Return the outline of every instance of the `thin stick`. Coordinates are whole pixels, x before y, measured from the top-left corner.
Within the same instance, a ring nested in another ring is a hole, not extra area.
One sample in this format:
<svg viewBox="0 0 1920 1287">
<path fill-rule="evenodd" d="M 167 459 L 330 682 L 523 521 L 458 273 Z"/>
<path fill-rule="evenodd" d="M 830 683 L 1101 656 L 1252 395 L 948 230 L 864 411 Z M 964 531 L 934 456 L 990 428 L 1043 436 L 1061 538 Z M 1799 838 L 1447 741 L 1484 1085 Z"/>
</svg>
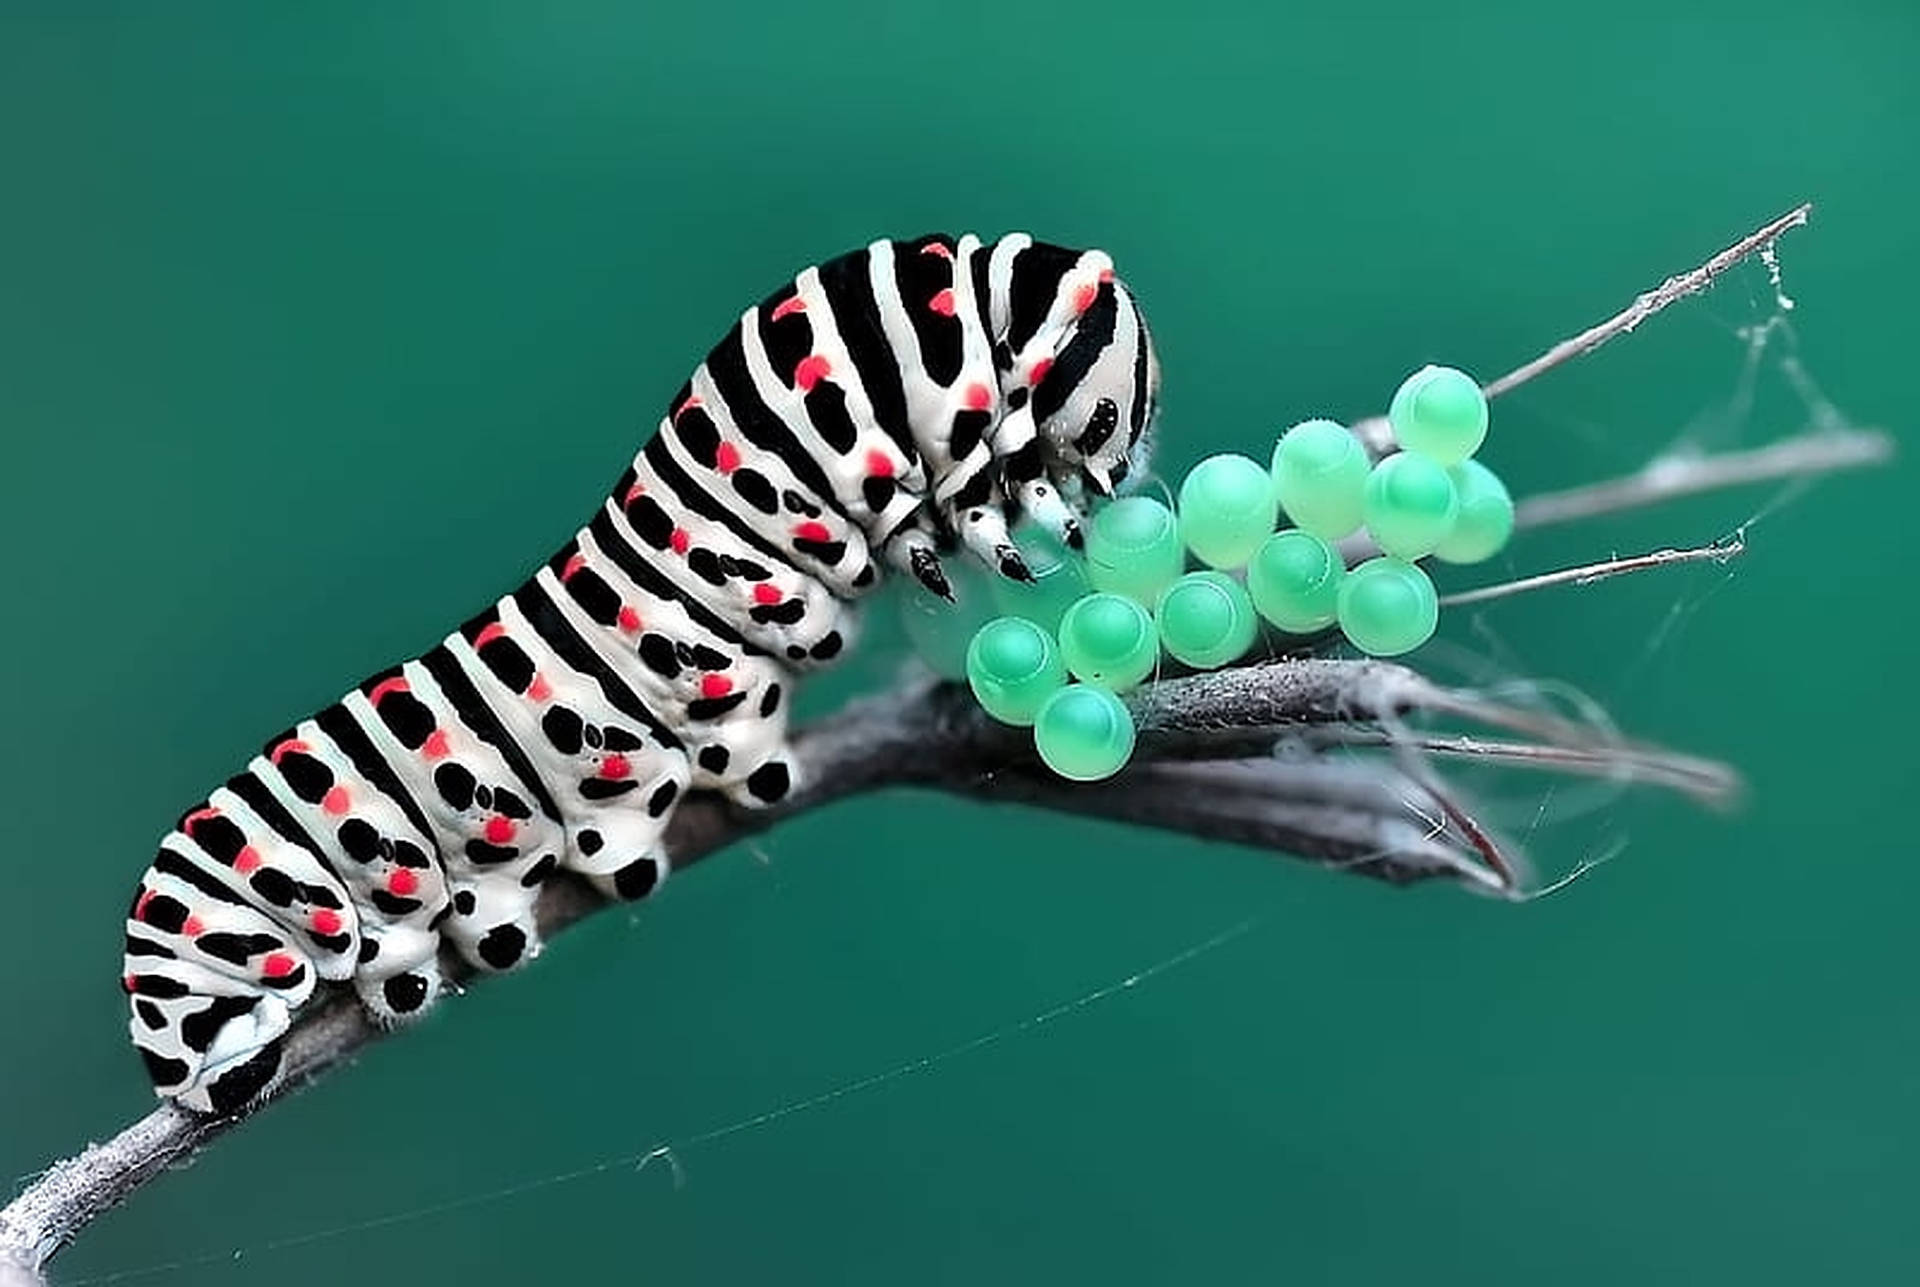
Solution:
<svg viewBox="0 0 1920 1287">
<path fill-rule="evenodd" d="M 1439 599 L 1440 606 L 1449 607 L 1504 598 L 1540 589 L 1564 584 L 1587 585 L 1624 574 L 1676 564 L 1708 561 L 1725 564 L 1745 551 L 1745 541 L 1737 535 L 1727 541 L 1686 549 L 1664 549 L 1637 556 L 1618 558 L 1450 594 Z"/>
<path fill-rule="evenodd" d="M 1707 455 L 1669 456 L 1655 459 L 1631 475 L 1562 491 L 1532 496 L 1516 504 L 1515 529 L 1532 529 L 1631 510 L 1682 497 L 1746 484 L 1809 476 L 1885 463 L 1895 452 L 1892 438 L 1879 430 L 1821 430 L 1795 436 L 1758 448 Z"/>
<path fill-rule="evenodd" d="M 1539 356 L 1483 387 L 1487 398 L 1497 397 L 1572 359 L 1592 351 L 1616 336 L 1629 332 L 1673 302 L 1706 290 L 1716 278 L 1741 260 L 1769 245 L 1787 231 L 1807 223 L 1813 204 L 1805 202 L 1713 256 L 1707 262 L 1687 272 L 1670 277 L 1658 287 L 1637 297 L 1630 306 L 1602 323 L 1556 345 Z"/>
</svg>

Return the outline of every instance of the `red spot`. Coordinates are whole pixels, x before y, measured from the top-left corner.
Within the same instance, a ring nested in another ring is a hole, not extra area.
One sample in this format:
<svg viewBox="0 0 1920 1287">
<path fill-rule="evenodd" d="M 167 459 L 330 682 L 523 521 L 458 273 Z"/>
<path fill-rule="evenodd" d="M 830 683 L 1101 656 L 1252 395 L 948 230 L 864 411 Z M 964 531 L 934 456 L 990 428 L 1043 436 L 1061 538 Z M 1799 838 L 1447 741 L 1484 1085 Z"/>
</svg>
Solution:
<svg viewBox="0 0 1920 1287">
<path fill-rule="evenodd" d="M 802 359 L 794 368 L 793 383 L 804 392 L 810 392 L 818 381 L 831 373 L 830 363 L 825 357 L 818 354 L 813 354 Z"/>
<path fill-rule="evenodd" d="M 877 477 L 893 477 L 895 470 L 893 461 L 882 451 L 876 449 L 869 452 L 866 459 L 867 470 L 870 476 Z"/>
<path fill-rule="evenodd" d="M 541 675 L 536 673 L 527 690 L 527 697 L 537 702 L 546 702 L 552 695 L 552 689 L 550 683 Z"/>
<path fill-rule="evenodd" d="M 683 555 L 687 553 L 691 543 L 691 536 L 685 528 L 675 528 L 672 532 L 670 538 L 670 545 L 675 553 Z"/>
<path fill-rule="evenodd" d="M 136 991 L 138 982 L 137 976 L 130 974 L 123 977 L 123 986 L 126 991 L 130 993 Z"/>
<path fill-rule="evenodd" d="M 201 821 L 219 816 L 219 811 L 215 808 L 209 806 L 190 812 L 183 820 L 183 829 L 190 837 L 193 833 L 195 825 Z"/>
<path fill-rule="evenodd" d="M 280 978 L 291 974 L 297 966 L 297 962 L 288 954 L 277 952 L 269 954 L 262 962 L 261 971 L 264 976 L 270 978 Z"/>
<path fill-rule="evenodd" d="M 504 816 L 496 815 L 487 819 L 484 828 L 484 836 L 488 843 L 496 845 L 505 845 L 513 839 L 516 833 L 515 822 Z"/>
<path fill-rule="evenodd" d="M 756 602 L 763 605 L 772 605 L 780 602 L 784 597 L 781 591 L 771 583 L 762 582 L 755 585 L 753 589 L 753 596 Z"/>
<path fill-rule="evenodd" d="M 564 582 L 568 580 L 585 566 L 585 559 L 583 555 L 576 553 L 567 559 L 559 578 Z"/>
<path fill-rule="evenodd" d="M 965 404 L 968 409 L 978 411 L 986 410 L 991 404 L 993 399 L 992 393 L 985 384 L 976 382 L 968 386 L 964 395 Z"/>
<path fill-rule="evenodd" d="M 636 633 L 642 628 L 642 621 L 637 611 L 630 606 L 624 605 L 618 610 L 617 623 L 620 630 L 627 633 Z"/>
<path fill-rule="evenodd" d="M 336 910 L 325 908 L 315 910 L 310 919 L 311 926 L 315 933 L 324 936 L 332 936 L 339 933 L 343 924 L 342 918 Z"/>
<path fill-rule="evenodd" d="M 723 441 L 718 446 L 716 456 L 716 469 L 723 474 L 729 474 L 739 467 L 741 460 L 741 453 L 732 443 Z"/>
<path fill-rule="evenodd" d="M 631 765 L 626 756 L 617 753 L 607 756 L 603 761 L 599 770 L 599 776 L 604 779 L 616 781 L 629 777 L 631 773 Z"/>
<path fill-rule="evenodd" d="M 506 636 L 506 629 L 500 621 L 493 621 L 484 626 L 476 635 L 473 642 L 473 646 L 476 650 L 483 649 L 487 644 Z"/>
<path fill-rule="evenodd" d="M 1115 276 L 1113 268 L 1106 268 L 1101 271 L 1098 278 L 1100 282 L 1104 283 L 1113 281 Z"/>
<path fill-rule="evenodd" d="M 410 896 L 418 890 L 419 878 L 412 870 L 405 868 L 398 868 L 391 873 L 387 882 L 388 891 L 397 896 Z"/>
<path fill-rule="evenodd" d="M 450 752 L 447 730 L 436 728 L 429 735 L 423 743 L 420 752 L 423 757 L 432 760 L 443 758 Z"/>
<path fill-rule="evenodd" d="M 644 494 L 645 490 L 644 485 L 636 483 L 628 489 L 623 499 L 623 508 L 631 505 L 635 499 Z"/>
<path fill-rule="evenodd" d="M 773 309 L 770 315 L 770 320 L 777 321 L 791 313 L 804 312 L 806 308 L 804 300 L 797 294 L 783 301 Z"/>
<path fill-rule="evenodd" d="M 696 395 L 690 395 L 681 404 L 672 411 L 671 418 L 676 420 L 687 410 L 703 405 L 701 399 Z M 635 491 L 639 490 L 636 486 Z"/>
<path fill-rule="evenodd" d="M 943 288 L 930 299 L 928 306 L 930 310 L 943 316 L 952 317 L 955 312 L 955 302 L 953 291 L 949 288 Z"/>
<path fill-rule="evenodd" d="M 321 801 L 321 807 L 325 813 L 336 816 L 345 814 L 349 808 L 350 801 L 348 792 L 343 786 L 335 785 L 326 792 Z"/>
<path fill-rule="evenodd" d="M 133 912 L 133 920 L 144 920 L 147 907 L 154 896 L 154 890 L 143 888 Z"/>
<path fill-rule="evenodd" d="M 1053 359 L 1044 357 L 1035 361 L 1028 375 L 1028 382 L 1030 386 L 1038 386 L 1044 379 L 1053 364 Z"/>
<path fill-rule="evenodd" d="M 921 248 L 920 254 L 932 254 L 949 261 L 953 260 L 953 251 L 943 243 L 936 241 L 929 243 Z"/>
<path fill-rule="evenodd" d="M 827 542 L 831 539 L 829 530 L 823 523 L 816 520 L 810 520 L 798 524 L 793 530 L 795 538 L 802 541 L 819 542 Z"/>
<path fill-rule="evenodd" d="M 273 764 L 278 764 L 282 755 L 290 753 L 310 753 L 311 749 L 308 744 L 297 739 L 289 739 L 273 748 L 269 755 L 270 760 Z"/>
<path fill-rule="evenodd" d="M 392 693 L 404 693 L 410 690 L 408 682 L 402 677 L 392 677 L 382 681 L 373 688 L 369 694 L 369 701 L 376 706 L 386 696 Z"/>
<path fill-rule="evenodd" d="M 717 699 L 727 695 L 734 689 L 733 681 L 725 675 L 714 673 L 708 673 L 702 677 L 701 688 L 703 696 L 710 699 Z"/>
<path fill-rule="evenodd" d="M 234 869 L 241 874 L 249 874 L 258 868 L 262 863 L 262 858 L 258 851 L 252 845 L 246 845 L 236 855 L 233 862 Z"/>
<path fill-rule="evenodd" d="M 1098 287 L 1092 283 L 1081 285 L 1075 292 L 1072 301 L 1072 308 L 1075 313 L 1083 313 L 1093 304 L 1098 292 Z"/>
<path fill-rule="evenodd" d="M 182 933 L 189 937 L 198 937 L 204 930 L 204 923 L 196 916 L 190 916 L 182 923 Z"/>
</svg>

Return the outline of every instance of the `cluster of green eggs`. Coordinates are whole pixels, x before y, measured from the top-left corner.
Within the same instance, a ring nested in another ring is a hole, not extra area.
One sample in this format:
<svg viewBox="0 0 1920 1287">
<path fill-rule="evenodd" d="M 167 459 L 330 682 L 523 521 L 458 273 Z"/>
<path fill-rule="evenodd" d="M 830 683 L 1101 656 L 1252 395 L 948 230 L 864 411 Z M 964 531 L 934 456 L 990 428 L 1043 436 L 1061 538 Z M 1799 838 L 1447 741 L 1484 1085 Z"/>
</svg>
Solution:
<svg viewBox="0 0 1920 1287">
<path fill-rule="evenodd" d="M 1032 728 L 1041 759 L 1060 776 L 1080 781 L 1107 778 L 1127 762 L 1136 736 L 1131 714 L 1118 696 L 1153 674 L 1163 653 L 1191 668 L 1210 669 L 1232 664 L 1254 647 L 1261 618 L 1287 634 L 1314 634 L 1336 626 L 1360 650 L 1378 656 L 1400 655 L 1427 641 L 1437 625 L 1437 594 L 1420 558 L 1471 564 L 1498 553 L 1513 530 L 1513 505 L 1501 480 L 1473 457 L 1486 437 L 1488 404 L 1476 381 L 1452 368 L 1428 367 L 1408 378 L 1393 397 L 1388 419 L 1400 450 L 1375 463 L 1351 429 L 1320 418 L 1293 426 L 1278 439 L 1269 467 L 1237 453 L 1208 457 L 1186 474 L 1174 508 L 1146 495 L 1126 496 L 1102 507 L 1089 524 L 1084 561 L 1024 533 L 1020 541 L 1037 580 L 963 589 L 961 607 L 972 628 L 962 657 L 953 654 L 953 620 L 909 612 L 908 629 L 937 668 L 967 681 L 986 712 L 1005 723 Z M 1363 530 L 1383 553 L 1348 570 L 1337 543 Z M 1000 615 L 982 616 L 978 608 L 988 596 Z M 1283 514 L 1294 526 L 1275 530 Z"/>
</svg>

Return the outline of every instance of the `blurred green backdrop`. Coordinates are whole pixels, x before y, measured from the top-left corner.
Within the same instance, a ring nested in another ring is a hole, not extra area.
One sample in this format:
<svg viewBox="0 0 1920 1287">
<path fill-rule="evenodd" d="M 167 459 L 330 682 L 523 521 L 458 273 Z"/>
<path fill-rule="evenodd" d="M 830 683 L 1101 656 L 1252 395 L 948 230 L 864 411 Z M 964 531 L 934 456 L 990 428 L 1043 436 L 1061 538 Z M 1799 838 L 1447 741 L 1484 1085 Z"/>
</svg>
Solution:
<svg viewBox="0 0 1920 1287">
<path fill-rule="evenodd" d="M 1905 0 L 1758 7 L 1648 23 L 1527 4 L 1312 17 L 1275 5 L 816 6 L 467 3 L 335 6 L 7 4 L 0 34 L 0 431 L 5 437 L 7 930 L 0 938 L 0 1168 L 21 1176 L 148 1107 L 115 985 L 122 905 L 164 824 L 268 735 L 503 589 L 585 515 L 684 375 L 738 309 L 800 266 L 882 234 L 1018 228 L 1110 250 L 1149 308 L 1167 367 L 1164 467 L 1265 442 L 1292 418 L 1378 410 L 1400 375 L 1430 358 L 1502 370 L 1805 197 L 1821 207 L 1780 249 L 1806 368 L 1857 422 L 1906 427 L 1911 364 L 1920 20 Z M 1634 732 L 1735 760 L 1752 776 L 1751 804 L 1732 819 L 1641 796 L 1534 835 L 1549 868 L 1630 839 L 1623 857 L 1547 902 L 1502 908 L 1441 888 L 1397 892 L 1230 848 L 914 795 L 862 800 L 802 820 L 562 939 L 547 957 L 275 1110 L 93 1228 L 60 1264 L 67 1280 L 213 1256 L 158 1282 L 1014 1282 L 1895 1282 L 1918 1272 L 1912 822 L 1912 576 L 1882 542 L 1907 535 L 1912 468 L 1830 481 L 1756 525 L 1746 559 L 1454 614 L 1443 627 L 1455 649 L 1584 686 Z M 1499 405 L 1488 457 L 1523 491 L 1626 471 L 1688 430 L 1713 446 L 1767 440 L 1805 419 L 1765 381 L 1753 412 L 1714 413 L 1742 389 L 1740 329 L 1773 311 L 1758 269 Z M 915 1073 L 676 1152 L 680 1167 L 627 1168 L 278 1250 L 274 1242 L 518 1185 L 711 1130 L 918 1059 L 1108 985 L 1252 915 L 1254 930 L 1132 990 Z M 1512 572 L 1722 535 L 1770 498 L 1760 491 L 1521 539 Z M 814 702 L 885 679 L 899 654 L 884 631 Z M 1525 818 L 1546 784 L 1508 782 Z"/>
</svg>

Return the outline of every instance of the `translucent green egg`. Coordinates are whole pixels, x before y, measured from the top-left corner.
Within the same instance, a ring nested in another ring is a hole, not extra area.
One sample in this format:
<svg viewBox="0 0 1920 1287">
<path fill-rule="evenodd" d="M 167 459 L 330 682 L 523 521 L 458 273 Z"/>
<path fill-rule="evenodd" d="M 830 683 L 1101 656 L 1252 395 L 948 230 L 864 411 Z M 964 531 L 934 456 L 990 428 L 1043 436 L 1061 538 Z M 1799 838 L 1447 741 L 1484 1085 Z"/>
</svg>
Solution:
<svg viewBox="0 0 1920 1287">
<path fill-rule="evenodd" d="M 969 685 L 986 712 L 1004 723 L 1019 726 L 1031 725 L 1042 704 L 1067 682 L 1064 659 L 1049 633 L 1027 618 L 1010 616 L 992 620 L 975 633 L 967 653 L 966 666 Z"/>
<path fill-rule="evenodd" d="M 1092 590 L 1083 558 L 1066 549 L 1045 530 L 1029 525 L 1016 530 L 1014 540 L 1036 580 L 1024 583 L 995 575 L 988 580 L 991 596 L 1002 613 L 1029 619 L 1050 632 L 1057 630 L 1060 618 L 1072 603 Z"/>
<path fill-rule="evenodd" d="M 1364 491 L 1372 463 L 1363 445 L 1349 429 L 1331 420 L 1315 419 L 1296 424 L 1282 435 L 1274 450 L 1271 472 L 1280 506 L 1297 527 L 1334 542 L 1358 530 L 1363 520 Z"/>
<path fill-rule="evenodd" d="M 955 599 L 950 603 L 930 592 L 910 577 L 898 577 L 898 608 L 902 627 L 916 653 L 942 678 L 959 681 L 967 675 L 966 657 L 970 641 L 979 628 L 1000 613 L 988 588 L 988 573 L 969 556 L 943 560 L 945 574 Z"/>
<path fill-rule="evenodd" d="M 1298 634 L 1312 633 L 1336 621 L 1338 594 L 1346 573 L 1343 560 L 1327 540 L 1303 530 L 1289 529 L 1272 535 L 1259 549 L 1247 568 L 1247 589 L 1258 612 L 1280 630 Z"/>
<path fill-rule="evenodd" d="M 1364 507 L 1366 529 L 1378 545 L 1387 553 L 1410 561 L 1430 554 L 1452 529 L 1458 510 L 1458 497 L 1446 469 L 1421 453 L 1404 450 L 1377 463 L 1368 477 Z"/>
<path fill-rule="evenodd" d="M 1278 509 L 1271 471 L 1246 456 L 1228 453 L 1205 458 L 1188 473 L 1179 491 L 1180 533 L 1196 557 L 1213 568 L 1242 567 L 1274 527 Z"/>
<path fill-rule="evenodd" d="M 1428 366 L 1410 376 L 1396 391 L 1387 414 L 1396 440 L 1405 450 L 1422 453 L 1444 466 L 1454 465 L 1471 457 L 1484 441 L 1488 426 L 1488 403 L 1479 385 L 1469 376 L 1455 368 Z"/>
<path fill-rule="evenodd" d="M 1208 570 L 1186 573 L 1163 593 L 1153 613 L 1165 652 L 1187 665 L 1202 669 L 1218 668 L 1239 659 L 1251 647 L 1257 631 L 1257 616 L 1247 591 L 1238 582 L 1223 573 Z"/>
<path fill-rule="evenodd" d="M 1459 498 L 1459 511 L 1452 531 L 1434 549 L 1435 558 L 1451 563 L 1476 563 L 1492 557 L 1505 547 L 1514 529 L 1514 506 L 1506 487 L 1496 474 L 1476 460 L 1468 460 L 1449 471 Z"/>
<path fill-rule="evenodd" d="M 1071 606 L 1061 620 L 1059 641 L 1068 669 L 1083 682 L 1118 692 L 1133 687 L 1153 671 L 1159 655 L 1159 637 L 1152 617 L 1137 601 L 1122 595 L 1101 592 L 1084 597 Z"/>
<path fill-rule="evenodd" d="M 1131 714 L 1117 696 L 1103 689 L 1082 685 L 1072 685 L 1059 690 L 1041 707 L 1034 725 L 1036 747 L 1044 763 L 1059 776 L 1078 781 L 1093 781 L 1109 777 L 1126 764 L 1135 744 L 1135 729 Z"/>
<path fill-rule="evenodd" d="M 1437 625 L 1437 596 L 1432 582 L 1421 567 L 1389 555 L 1367 561 L 1348 572 L 1338 594 L 1338 620 L 1343 633 L 1358 648 L 1374 656 L 1395 656 L 1409 651 L 1430 639 Z"/>
<path fill-rule="evenodd" d="M 1184 571 L 1185 551 L 1174 512 L 1159 501 L 1147 496 L 1128 496 L 1101 507 L 1088 526 L 1086 545 L 1086 572 L 1095 590 L 1125 595 L 1144 605 L 1155 602 L 1160 592 Z"/>
</svg>

